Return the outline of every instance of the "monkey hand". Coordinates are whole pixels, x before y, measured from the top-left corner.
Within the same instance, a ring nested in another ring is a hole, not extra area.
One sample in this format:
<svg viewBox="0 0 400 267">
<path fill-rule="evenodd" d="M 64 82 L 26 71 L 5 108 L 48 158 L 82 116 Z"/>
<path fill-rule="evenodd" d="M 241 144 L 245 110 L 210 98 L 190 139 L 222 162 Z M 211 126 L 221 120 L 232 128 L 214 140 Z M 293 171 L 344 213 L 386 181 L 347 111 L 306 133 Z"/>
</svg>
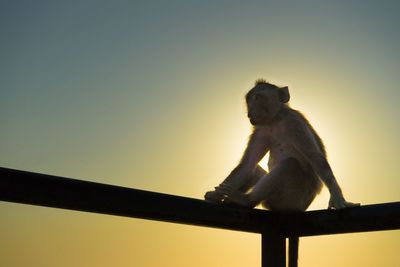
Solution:
<svg viewBox="0 0 400 267">
<path fill-rule="evenodd" d="M 229 203 L 234 203 L 240 205 L 238 206 L 247 207 L 252 207 L 250 200 L 247 194 L 246 194 L 235 189 L 231 186 L 223 183 L 219 186 L 215 188 L 217 190 L 214 190 L 224 196 L 224 202 Z"/>
<path fill-rule="evenodd" d="M 348 202 L 345 200 L 343 196 L 331 195 L 329 202 L 328 210 L 329 209 L 342 209 L 352 207 L 360 206 L 360 203 L 356 203 Z"/>
</svg>

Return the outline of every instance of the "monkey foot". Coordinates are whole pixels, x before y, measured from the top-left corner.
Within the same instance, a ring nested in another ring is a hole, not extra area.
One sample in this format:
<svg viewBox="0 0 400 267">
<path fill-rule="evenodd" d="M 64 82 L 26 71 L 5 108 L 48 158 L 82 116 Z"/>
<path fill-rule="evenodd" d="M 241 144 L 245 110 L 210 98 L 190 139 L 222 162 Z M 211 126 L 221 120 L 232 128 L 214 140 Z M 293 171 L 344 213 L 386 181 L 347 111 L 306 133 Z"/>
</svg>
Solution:
<svg viewBox="0 0 400 267">
<path fill-rule="evenodd" d="M 239 206 L 246 207 L 252 207 L 249 197 L 244 193 L 232 188 L 230 185 L 225 184 L 221 184 L 221 185 L 215 188 L 217 190 L 214 190 L 224 196 L 224 202 L 238 204 Z"/>
</svg>

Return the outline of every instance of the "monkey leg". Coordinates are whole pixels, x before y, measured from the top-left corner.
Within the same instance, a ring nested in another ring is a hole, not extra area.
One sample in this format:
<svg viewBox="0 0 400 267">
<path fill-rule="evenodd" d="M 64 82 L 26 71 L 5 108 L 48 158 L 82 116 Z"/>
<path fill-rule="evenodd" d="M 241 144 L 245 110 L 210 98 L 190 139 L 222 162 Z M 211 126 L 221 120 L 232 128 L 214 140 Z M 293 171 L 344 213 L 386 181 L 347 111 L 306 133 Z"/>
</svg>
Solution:
<svg viewBox="0 0 400 267">
<path fill-rule="evenodd" d="M 308 206 L 316 195 L 313 184 L 314 182 L 309 172 L 304 171 L 299 162 L 294 158 L 289 158 L 280 162 L 267 174 L 262 177 L 255 185 L 253 189 L 248 195 L 249 201 L 253 207 L 261 203 L 265 207 L 271 210 L 294 211 L 304 211 Z"/>
<path fill-rule="evenodd" d="M 255 169 L 251 175 L 247 178 L 245 184 L 238 189 L 241 192 L 246 192 L 249 190 L 258 183 L 258 182 L 261 178 L 262 177 L 268 173 L 262 168 L 258 164 Z"/>
</svg>

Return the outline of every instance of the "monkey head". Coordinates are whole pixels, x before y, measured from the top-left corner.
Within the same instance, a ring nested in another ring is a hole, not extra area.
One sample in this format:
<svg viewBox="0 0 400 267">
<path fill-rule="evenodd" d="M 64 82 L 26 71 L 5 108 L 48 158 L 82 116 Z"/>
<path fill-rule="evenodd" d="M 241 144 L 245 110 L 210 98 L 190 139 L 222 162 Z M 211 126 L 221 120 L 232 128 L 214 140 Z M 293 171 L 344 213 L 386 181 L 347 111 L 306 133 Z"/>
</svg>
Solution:
<svg viewBox="0 0 400 267">
<path fill-rule="evenodd" d="M 257 80 L 255 85 L 246 95 L 246 102 L 247 106 L 248 116 L 252 125 L 264 125 L 270 123 L 281 110 L 284 104 L 288 102 L 290 98 L 288 87 L 283 87 L 281 88 L 275 85 L 268 83 L 264 80 Z"/>
</svg>

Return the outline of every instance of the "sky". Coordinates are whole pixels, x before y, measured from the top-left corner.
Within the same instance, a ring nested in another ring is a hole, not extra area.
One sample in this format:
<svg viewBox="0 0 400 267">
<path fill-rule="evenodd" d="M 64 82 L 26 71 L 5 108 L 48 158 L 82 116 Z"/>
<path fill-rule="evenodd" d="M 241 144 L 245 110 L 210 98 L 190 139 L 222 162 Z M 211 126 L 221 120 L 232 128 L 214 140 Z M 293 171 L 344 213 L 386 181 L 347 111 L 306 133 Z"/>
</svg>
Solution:
<svg viewBox="0 0 400 267">
<path fill-rule="evenodd" d="M 289 86 L 292 107 L 303 112 L 325 142 L 330 163 L 348 201 L 368 204 L 400 201 L 398 152 L 399 148 L 400 78 L 400 4 L 396 1 L 120 1 L 3 1 L 0 6 L 0 166 L 129 187 L 201 199 L 204 194 L 222 181 L 239 160 L 251 130 L 246 114 L 244 96 L 259 77 L 282 86 Z M 56 266 L 178 266 L 261 266 L 261 240 L 259 235 L 207 228 L 0 202 L 0 266 Z M 301 238 L 299 266 L 394 266 L 398 263 L 399 231 L 389 231 Z M 327 209 L 329 194 L 325 188 L 311 205 L 310 210 Z"/>
</svg>

